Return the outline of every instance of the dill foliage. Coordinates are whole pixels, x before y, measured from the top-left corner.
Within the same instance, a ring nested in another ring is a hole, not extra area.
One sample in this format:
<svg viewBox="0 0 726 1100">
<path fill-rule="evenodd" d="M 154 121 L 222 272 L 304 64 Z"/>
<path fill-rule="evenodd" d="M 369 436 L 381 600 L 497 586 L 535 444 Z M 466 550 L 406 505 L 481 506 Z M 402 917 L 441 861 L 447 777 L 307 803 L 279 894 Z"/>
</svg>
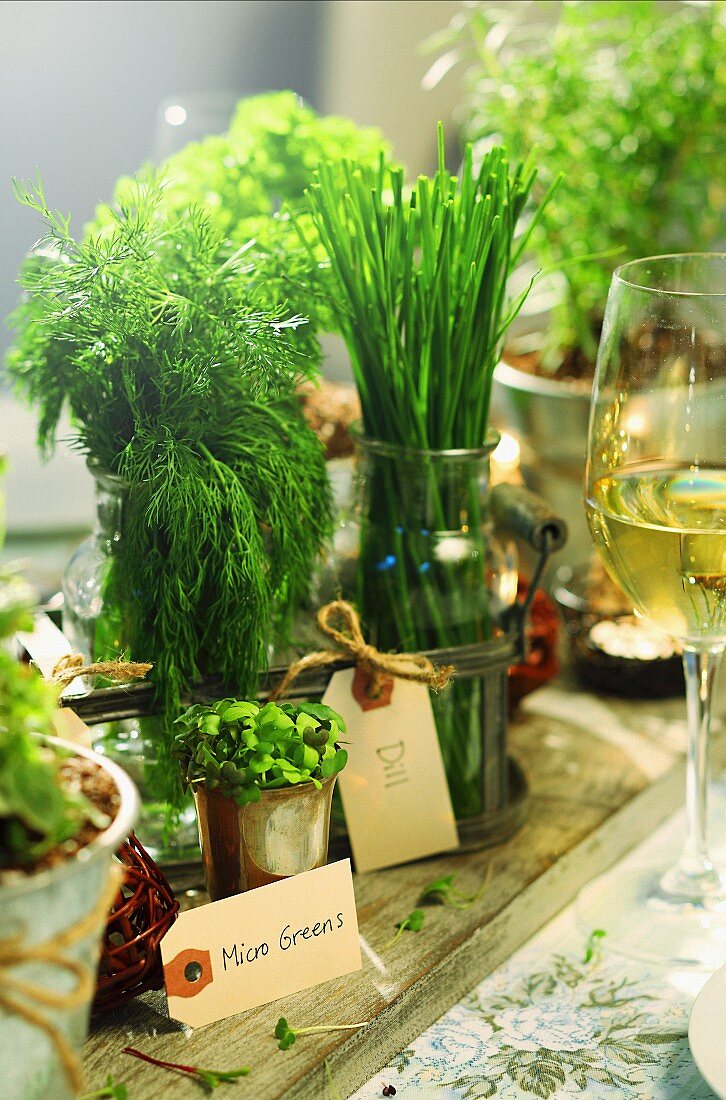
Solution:
<svg viewBox="0 0 726 1100">
<path fill-rule="evenodd" d="M 227 131 L 187 145 L 163 161 L 162 170 L 168 183 L 160 199 L 167 214 L 183 215 L 190 206 L 203 207 L 213 229 L 238 245 L 247 244 L 255 263 L 255 276 L 260 302 L 275 305 L 294 291 L 294 298 L 310 322 L 297 335 L 309 358 L 317 362 L 321 353 L 315 331 L 330 329 L 331 317 L 314 289 L 321 255 L 318 249 L 311 260 L 291 223 L 291 212 L 297 213 L 309 244 L 318 245 L 313 225 L 305 211 L 304 193 L 321 161 L 337 165 L 343 157 L 374 167 L 382 151 L 390 159 L 390 146 L 378 129 L 360 127 L 346 118 L 319 115 L 289 89 L 245 98 L 238 103 Z M 120 177 L 114 191 L 115 203 L 126 205 L 136 186 L 134 177 Z M 112 215 L 108 206 L 100 206 L 91 229 L 94 233 L 108 224 Z"/>
<path fill-rule="evenodd" d="M 182 695 L 204 676 L 216 674 L 240 695 L 255 695 L 277 610 L 288 608 L 306 591 L 312 564 L 328 533 L 332 506 L 321 446 L 302 418 L 294 387 L 313 368 L 297 346 L 297 330 L 304 322 L 281 305 L 272 310 L 259 305 L 248 250 L 230 245 L 197 208 L 173 215 L 164 209 L 164 181 L 150 174 L 137 181 L 126 202 L 108 209 L 104 229 L 77 242 L 71 235 L 67 218 L 49 208 L 41 187 L 16 184 L 17 199 L 43 216 L 47 230 L 19 277 L 27 296 L 14 315 L 16 341 L 9 357 L 9 371 L 40 411 L 39 443 L 46 452 L 52 449 L 59 415 L 68 406 L 79 446 L 93 466 L 121 477 L 127 488 L 122 537 L 116 545 L 108 590 L 120 604 L 129 655 L 152 659 L 158 699 L 166 720 L 162 759 L 167 758 Z M 162 768 L 170 797 L 179 795 L 177 768 Z"/>
</svg>

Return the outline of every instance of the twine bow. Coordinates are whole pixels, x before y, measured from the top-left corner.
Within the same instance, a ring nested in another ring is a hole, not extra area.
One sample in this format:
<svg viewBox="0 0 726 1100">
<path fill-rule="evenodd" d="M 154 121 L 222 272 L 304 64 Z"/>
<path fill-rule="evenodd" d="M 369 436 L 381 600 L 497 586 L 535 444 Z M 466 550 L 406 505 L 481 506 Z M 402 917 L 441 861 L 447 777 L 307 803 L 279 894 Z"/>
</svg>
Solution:
<svg viewBox="0 0 726 1100">
<path fill-rule="evenodd" d="M 70 653 L 61 657 L 54 667 L 50 679 L 51 683 L 66 686 L 79 676 L 94 675 L 102 675 L 119 683 L 126 683 L 138 678 L 144 678 L 154 665 L 127 661 L 121 659 L 84 664 L 83 656 L 78 653 Z"/>
<path fill-rule="evenodd" d="M 382 682 L 385 677 L 392 677 L 427 685 L 437 690 L 447 686 L 455 670 L 453 666 L 436 666 L 424 654 L 406 653 L 382 653 L 364 640 L 358 613 L 348 601 L 336 600 L 325 605 L 317 612 L 317 623 L 320 630 L 334 641 L 338 648 L 318 651 L 307 655 L 292 664 L 283 678 L 269 696 L 270 701 L 274 701 L 284 696 L 294 681 L 306 670 L 325 667 L 340 661 L 343 655 L 350 655 L 358 667 L 370 676 L 368 695 L 372 698 L 378 698 L 382 691 Z M 337 615 L 343 620 L 343 630 L 336 629 L 330 622 Z"/>
<path fill-rule="evenodd" d="M 66 1036 L 43 1010 L 44 1008 L 66 1011 L 89 1001 L 95 987 L 95 973 L 91 968 L 66 954 L 64 950 L 95 932 L 100 924 L 105 921 L 119 887 L 122 871 L 120 865 L 111 865 L 107 885 L 94 908 L 75 924 L 37 945 L 28 945 L 21 933 L 0 941 L 0 1007 L 11 1015 L 17 1015 L 46 1034 L 55 1048 L 61 1064 L 75 1095 L 82 1088 L 83 1080 L 80 1060 Z M 12 972 L 13 968 L 36 961 L 70 973 L 75 979 L 75 987 L 66 992 L 59 992 L 15 977 Z"/>
</svg>

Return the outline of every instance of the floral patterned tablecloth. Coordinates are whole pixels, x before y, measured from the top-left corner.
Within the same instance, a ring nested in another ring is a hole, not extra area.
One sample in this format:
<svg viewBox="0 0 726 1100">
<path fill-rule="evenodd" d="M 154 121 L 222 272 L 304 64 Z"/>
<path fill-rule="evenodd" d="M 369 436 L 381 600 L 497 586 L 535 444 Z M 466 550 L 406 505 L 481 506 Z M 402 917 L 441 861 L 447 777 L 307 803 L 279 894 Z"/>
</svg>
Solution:
<svg viewBox="0 0 726 1100">
<path fill-rule="evenodd" d="M 591 1100 L 707 1100 L 715 1095 L 702 1079 L 690 1055 L 687 1036 L 688 1019 L 692 1002 L 709 975 L 700 972 L 665 970 L 608 953 L 606 936 L 600 950 L 586 963 L 588 933 L 578 925 L 574 906 L 568 907 L 507 962 L 488 977 L 355 1094 L 355 1100 L 382 1097 L 384 1085 L 395 1087 L 396 1096 L 417 1100 L 482 1100 L 493 1096 L 509 1100 L 559 1100 L 582 1095 Z M 677 852 L 684 821 L 679 813 L 620 864 L 619 871 L 657 859 L 664 852 Z M 723 835 L 726 800 L 721 793 L 717 809 L 719 835 Z"/>
</svg>

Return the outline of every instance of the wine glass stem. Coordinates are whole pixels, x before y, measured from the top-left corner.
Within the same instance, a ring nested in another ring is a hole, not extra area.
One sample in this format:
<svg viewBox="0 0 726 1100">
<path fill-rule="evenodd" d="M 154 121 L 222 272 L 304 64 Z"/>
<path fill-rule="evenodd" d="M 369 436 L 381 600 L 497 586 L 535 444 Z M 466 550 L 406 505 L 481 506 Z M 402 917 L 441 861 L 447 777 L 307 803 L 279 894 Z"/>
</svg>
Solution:
<svg viewBox="0 0 726 1100">
<path fill-rule="evenodd" d="M 688 731 L 686 792 L 686 837 L 683 851 L 673 880 L 669 885 L 672 892 L 709 895 L 721 885 L 708 852 L 708 833 L 707 806 L 710 765 L 709 738 L 712 691 L 723 648 L 699 649 L 686 646 L 683 657 L 686 685 L 687 719 Z"/>
</svg>

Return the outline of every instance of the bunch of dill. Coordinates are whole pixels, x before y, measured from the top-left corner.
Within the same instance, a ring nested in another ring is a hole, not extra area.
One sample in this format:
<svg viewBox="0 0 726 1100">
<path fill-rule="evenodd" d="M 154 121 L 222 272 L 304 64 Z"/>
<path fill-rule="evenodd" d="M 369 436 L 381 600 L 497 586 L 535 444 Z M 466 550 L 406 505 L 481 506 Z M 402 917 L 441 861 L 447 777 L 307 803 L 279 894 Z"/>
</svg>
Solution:
<svg viewBox="0 0 726 1100">
<path fill-rule="evenodd" d="M 229 244 L 198 208 L 172 214 L 164 206 L 164 179 L 149 174 L 136 181 L 123 204 L 108 208 L 102 229 L 75 241 L 67 218 L 49 208 L 41 187 L 16 184 L 16 197 L 43 217 L 47 230 L 20 274 L 26 297 L 13 316 L 16 338 L 7 363 L 20 388 L 40 408 L 39 444 L 52 450 L 60 411 L 69 407 L 77 444 L 93 466 L 122 477 L 127 490 L 122 537 L 115 546 L 110 588 L 121 605 L 129 655 L 153 661 L 158 701 L 166 721 L 160 760 L 165 761 L 182 695 L 204 677 L 215 673 L 240 696 L 253 698 L 266 657 L 276 607 L 291 607 L 306 590 L 313 562 L 330 528 L 331 501 L 322 448 L 301 417 L 294 386 L 313 369 L 296 342 L 302 318 L 290 315 L 284 303 L 272 310 L 261 305 L 247 251 Z M 167 798 L 178 797 L 177 768 L 160 768 Z"/>
</svg>

